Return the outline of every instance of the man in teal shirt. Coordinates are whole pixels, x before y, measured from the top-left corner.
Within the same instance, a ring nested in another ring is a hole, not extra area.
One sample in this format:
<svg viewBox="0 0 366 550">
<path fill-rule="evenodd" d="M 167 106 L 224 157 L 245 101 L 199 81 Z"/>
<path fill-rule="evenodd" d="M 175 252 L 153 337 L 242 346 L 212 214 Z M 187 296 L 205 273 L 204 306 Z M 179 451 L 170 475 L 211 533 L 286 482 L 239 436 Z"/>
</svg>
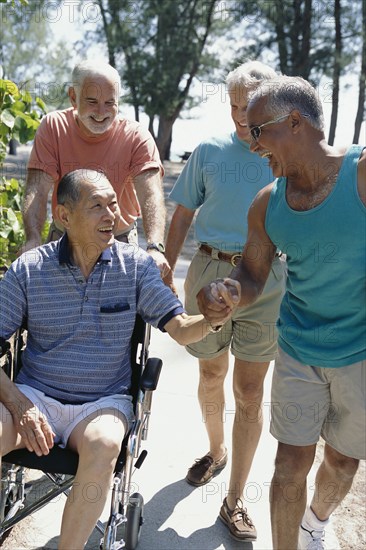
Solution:
<svg viewBox="0 0 366 550">
<path fill-rule="evenodd" d="M 198 209 L 195 230 L 199 248 L 190 265 L 185 283 L 185 307 L 189 313 L 197 312 L 196 294 L 205 284 L 218 277 L 225 278 L 236 263 L 247 237 L 246 219 L 249 207 L 256 194 L 274 178 L 266 160 L 258 157 L 250 151 L 250 134 L 246 121 L 246 110 L 249 92 L 253 91 L 263 79 L 273 78 L 276 74 L 272 69 L 258 62 L 247 62 L 231 72 L 226 79 L 235 131 L 229 135 L 213 138 L 199 145 L 190 157 L 170 196 L 178 205 L 173 215 L 166 244 L 166 256 L 173 270 L 195 213 Z M 223 387 L 229 364 L 229 348 L 235 358 L 233 385 L 236 404 L 232 444 L 232 469 L 227 494 L 220 511 L 220 518 L 228 527 L 232 536 L 239 541 L 257 540 L 256 529 L 244 506 L 243 492 L 261 433 L 262 423 L 261 407 L 264 381 L 270 361 L 274 359 L 277 347 L 275 326 L 284 286 L 284 262 L 277 256 L 272 263 L 271 273 L 262 297 L 253 307 L 241 308 L 235 311 L 231 322 L 226 323 L 220 332 L 212 334 L 199 344 L 190 345 L 185 349 L 199 360 L 200 374 L 198 396 L 209 440 L 209 451 L 189 469 L 186 481 L 195 486 L 203 486 L 225 467 L 227 460 L 227 451 L 224 440 L 224 418 L 225 400 Z M 172 279 L 166 281 L 174 288 Z"/>
</svg>

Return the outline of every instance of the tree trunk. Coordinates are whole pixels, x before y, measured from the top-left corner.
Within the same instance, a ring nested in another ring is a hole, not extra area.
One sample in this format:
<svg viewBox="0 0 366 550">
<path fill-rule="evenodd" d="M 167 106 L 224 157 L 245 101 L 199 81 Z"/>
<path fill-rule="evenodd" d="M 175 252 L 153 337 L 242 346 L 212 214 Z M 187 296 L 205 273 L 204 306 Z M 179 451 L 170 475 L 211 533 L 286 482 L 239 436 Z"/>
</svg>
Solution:
<svg viewBox="0 0 366 550">
<path fill-rule="evenodd" d="M 170 159 L 171 154 L 172 136 L 172 129 L 171 129 L 169 141 L 166 149 L 165 154 L 164 160 L 165 160 L 169 161 Z"/>
<path fill-rule="evenodd" d="M 9 155 L 17 155 L 17 147 L 18 143 L 16 139 L 12 138 L 9 141 Z"/>
<path fill-rule="evenodd" d="M 165 117 L 161 114 L 159 121 L 158 134 L 156 140 L 157 146 L 162 160 L 170 160 L 170 149 L 172 137 L 172 128 L 176 118 Z"/>
<path fill-rule="evenodd" d="M 111 32 L 110 25 L 108 24 L 106 12 L 102 0 L 98 0 L 99 7 L 102 17 L 103 26 L 106 38 L 107 44 L 109 63 L 112 67 L 116 68 L 115 51 L 114 43 Z"/>
<path fill-rule="evenodd" d="M 275 22 L 275 27 L 277 39 L 279 56 L 280 64 L 280 70 L 282 74 L 288 74 L 288 51 L 286 41 L 286 34 L 284 30 L 283 22 L 281 17 L 282 11 L 282 5 L 281 0 L 275 0 L 275 11 L 276 15 Z"/>
<path fill-rule="evenodd" d="M 341 25 L 341 0 L 335 0 L 334 6 L 335 28 L 335 51 L 333 73 L 333 83 L 332 104 L 332 108 L 328 143 L 333 146 L 334 143 L 338 115 L 339 93 L 339 85 L 341 70 L 342 44 Z"/>
<path fill-rule="evenodd" d="M 305 0 L 304 11 L 302 19 L 302 30 L 303 28 L 301 51 L 300 55 L 301 61 L 301 66 L 297 68 L 301 69 L 298 74 L 302 75 L 304 79 L 309 79 L 310 69 L 310 60 L 309 53 L 311 49 L 311 29 L 313 8 L 312 4 L 312 0 Z"/>
<path fill-rule="evenodd" d="M 358 107 L 355 121 L 353 143 L 358 143 L 359 141 L 361 126 L 365 116 L 366 84 L 366 0 L 363 1 L 362 11 L 363 33 L 362 38 L 363 42 L 362 47 L 361 70 L 360 74 L 359 85 Z"/>
<path fill-rule="evenodd" d="M 140 119 L 139 118 L 139 105 L 134 104 L 133 107 L 134 107 L 135 119 L 138 123 Z"/>
<path fill-rule="evenodd" d="M 153 115 L 152 114 L 149 118 L 149 128 L 148 126 L 149 131 L 155 140 L 154 120 L 155 116 Z"/>
</svg>

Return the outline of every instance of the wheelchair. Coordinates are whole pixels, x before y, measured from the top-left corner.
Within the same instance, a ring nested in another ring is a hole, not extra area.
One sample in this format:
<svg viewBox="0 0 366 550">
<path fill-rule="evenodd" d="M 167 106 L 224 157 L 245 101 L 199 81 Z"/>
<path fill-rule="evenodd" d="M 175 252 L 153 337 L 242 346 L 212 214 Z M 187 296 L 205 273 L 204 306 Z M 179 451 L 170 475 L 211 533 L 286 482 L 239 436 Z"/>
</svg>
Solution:
<svg viewBox="0 0 366 550">
<path fill-rule="evenodd" d="M 147 455 L 147 450 L 141 450 L 142 442 L 147 439 L 153 392 L 157 386 L 162 366 L 161 359 L 148 357 L 151 327 L 143 321 L 141 317 L 137 315 L 131 343 L 131 358 L 132 372 L 131 393 L 133 400 L 135 419 L 131 428 L 122 441 L 120 453 L 116 463 L 113 479 L 110 512 L 107 522 L 103 524 L 99 519 L 95 527 L 101 533 L 100 550 L 134 550 L 138 544 L 143 518 L 144 501 L 140 493 L 131 493 L 132 484 L 131 480 L 134 468 L 140 468 Z M 3 472 L 1 483 L 0 526 L 0 544 L 4 535 L 18 523 L 44 506 L 63 492 L 67 497 L 71 489 L 78 465 L 78 454 L 68 449 L 62 449 L 56 444 L 48 455 L 39 457 L 25 449 L 13 451 L 3 457 Z M 20 328 L 14 336 L 11 342 L 1 341 L 2 366 L 10 378 L 14 379 L 21 365 L 21 353 L 25 344 L 26 330 Z M 30 488 L 25 482 L 25 468 L 40 470 L 51 482 L 51 489 L 34 502 L 27 504 L 27 494 Z M 122 539 L 116 530 L 121 526 Z"/>
</svg>

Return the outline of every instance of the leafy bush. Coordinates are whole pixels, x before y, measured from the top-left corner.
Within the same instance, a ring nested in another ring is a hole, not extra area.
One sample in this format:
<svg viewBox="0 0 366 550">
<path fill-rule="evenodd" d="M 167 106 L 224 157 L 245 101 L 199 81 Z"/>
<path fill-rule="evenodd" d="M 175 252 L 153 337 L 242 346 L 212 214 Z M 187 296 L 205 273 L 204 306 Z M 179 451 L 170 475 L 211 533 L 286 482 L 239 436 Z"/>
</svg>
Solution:
<svg viewBox="0 0 366 550">
<path fill-rule="evenodd" d="M 13 178 L 10 181 L 3 178 L 0 184 L 0 209 L 1 213 L 0 228 L 0 266 L 8 266 L 15 258 L 17 252 L 24 241 L 24 230 L 22 224 L 21 208 L 22 196 L 22 189 L 19 181 Z"/>
<path fill-rule="evenodd" d="M 15 83 L 9 80 L 0 79 L 0 170 L 6 156 L 7 147 L 12 138 L 24 144 L 33 139 L 40 122 L 40 112 L 45 112 L 45 105 L 41 99 L 36 98 L 35 103 L 39 110 L 34 109 L 32 96 L 26 91 L 19 90 Z M 24 231 L 21 213 L 21 208 L 24 182 L 13 178 L 8 180 L 2 175 L 0 181 L 0 266 L 8 266 L 15 259 L 16 254 L 24 240 Z"/>
</svg>

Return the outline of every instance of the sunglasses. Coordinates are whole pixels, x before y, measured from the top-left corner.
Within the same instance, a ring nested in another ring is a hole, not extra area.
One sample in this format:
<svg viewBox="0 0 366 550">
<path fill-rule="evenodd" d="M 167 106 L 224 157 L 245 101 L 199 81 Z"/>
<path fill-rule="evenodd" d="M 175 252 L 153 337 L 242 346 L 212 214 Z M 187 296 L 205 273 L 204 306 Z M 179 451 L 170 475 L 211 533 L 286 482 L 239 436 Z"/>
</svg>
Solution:
<svg viewBox="0 0 366 550">
<path fill-rule="evenodd" d="M 275 119 L 266 122 L 260 125 L 252 127 L 250 130 L 251 136 L 254 141 L 258 141 L 261 135 L 262 129 L 263 127 L 280 122 L 284 120 L 290 116 L 290 112 L 289 114 L 283 115 Z"/>
<path fill-rule="evenodd" d="M 250 130 L 251 136 L 254 141 L 258 141 L 261 135 L 262 130 L 261 130 L 264 126 L 274 124 L 282 121 L 289 117 L 291 113 L 288 113 L 277 118 L 266 122 L 260 125 L 252 127 Z M 300 114 L 304 117 L 308 117 L 311 115 L 303 113 L 302 113 Z"/>
</svg>

